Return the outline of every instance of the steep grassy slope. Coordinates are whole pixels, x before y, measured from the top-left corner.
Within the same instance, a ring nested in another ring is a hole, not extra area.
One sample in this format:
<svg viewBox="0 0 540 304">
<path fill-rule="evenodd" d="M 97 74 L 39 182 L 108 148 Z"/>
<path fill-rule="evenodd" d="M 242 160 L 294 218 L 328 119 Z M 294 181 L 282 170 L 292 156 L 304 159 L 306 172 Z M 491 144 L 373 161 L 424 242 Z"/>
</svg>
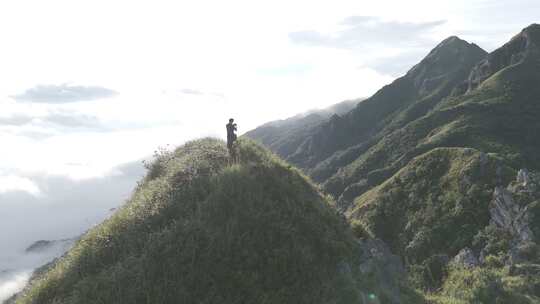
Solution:
<svg viewBox="0 0 540 304">
<path fill-rule="evenodd" d="M 15 303 L 30 303 L 237 303 L 354 303 L 373 292 L 373 298 L 385 299 L 386 290 L 377 290 L 378 283 L 372 278 L 359 272 L 361 249 L 346 224 L 329 205 L 328 201 L 297 171 L 254 144 L 240 141 L 241 164 L 227 166 L 227 154 L 224 144 L 219 140 L 206 139 L 189 143 L 173 152 L 159 155 L 143 182 L 138 186 L 130 201 L 110 218 L 84 235 L 70 251 L 47 272 L 33 283 Z"/>
<path fill-rule="evenodd" d="M 437 148 L 416 158 L 388 180 L 359 197 L 349 215 L 356 230 L 364 230 L 368 234 L 380 237 L 407 262 L 410 279 L 420 288 L 435 293 L 427 297 L 434 303 L 540 303 L 540 281 L 539 276 L 540 248 L 537 243 L 538 224 L 534 215 L 539 208 L 531 191 L 526 189 L 514 198 L 522 200 L 510 209 L 523 208 L 524 212 L 510 222 L 514 228 L 523 217 L 532 228 L 533 240 L 519 243 L 509 230 L 496 227 L 493 223 L 493 189 L 514 179 L 516 172 L 495 155 L 489 155 L 470 148 Z M 480 256 L 479 261 L 472 257 L 477 265 L 465 267 L 451 260 L 465 248 L 472 248 L 472 253 Z M 529 189 L 539 189 L 536 185 Z"/>
<path fill-rule="evenodd" d="M 489 79 L 490 83 L 468 95 L 451 100 L 440 108 L 426 116 L 413 122 L 402 129 L 389 134 L 360 157 L 344 168 L 327 181 L 326 187 L 331 193 L 338 194 L 343 193 L 345 199 L 350 199 L 361 193 L 362 189 L 355 189 L 353 184 L 364 181 L 367 188 L 378 184 L 390 176 L 406 164 L 414 157 L 436 147 L 454 146 L 459 147 L 472 147 L 482 151 L 498 153 L 516 168 L 525 167 L 538 170 L 540 162 L 539 156 L 540 144 L 535 135 L 540 131 L 540 124 L 537 118 L 540 113 L 540 105 L 537 101 L 540 93 L 536 85 L 526 83 L 527 79 L 540 81 L 539 73 L 527 73 L 526 78 L 514 82 L 503 80 L 504 72 Z M 524 65 L 522 69 L 529 69 Z"/>
<path fill-rule="evenodd" d="M 514 174 L 510 168 L 499 167 L 499 159 L 469 148 L 439 148 L 417 157 L 392 177 L 379 186 L 365 193 L 355 200 L 355 206 L 348 215 L 357 220 L 373 235 L 377 235 L 389 244 L 393 251 L 404 257 L 411 264 L 420 264 L 439 253 L 454 256 L 461 249 L 471 244 L 474 236 L 490 222 L 488 207 L 493 191 L 498 181 L 504 180 L 508 181 Z"/>
<path fill-rule="evenodd" d="M 458 304 L 481 303 L 535 304 L 540 303 L 539 291 L 540 281 L 538 275 L 521 276 L 509 274 L 508 270 L 486 267 L 472 269 L 456 268 L 450 269 L 449 274 L 439 293 L 428 296 L 429 303 L 438 304 Z"/>
</svg>

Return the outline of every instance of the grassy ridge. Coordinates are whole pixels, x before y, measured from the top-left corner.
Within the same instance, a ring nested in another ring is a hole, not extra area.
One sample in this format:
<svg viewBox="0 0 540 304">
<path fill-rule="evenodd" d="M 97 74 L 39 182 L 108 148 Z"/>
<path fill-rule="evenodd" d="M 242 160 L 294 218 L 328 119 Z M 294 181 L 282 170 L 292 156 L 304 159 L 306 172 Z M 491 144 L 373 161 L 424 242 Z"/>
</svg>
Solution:
<svg viewBox="0 0 540 304">
<path fill-rule="evenodd" d="M 377 286 L 367 278 L 360 278 L 357 268 L 358 246 L 344 221 L 337 216 L 326 200 L 305 177 L 258 146 L 242 140 L 239 147 L 242 160 L 239 165 L 227 166 L 227 152 L 221 140 L 205 139 L 189 143 L 173 152 L 159 155 L 127 204 L 102 224 L 92 229 L 49 271 L 34 283 L 16 303 L 62 304 L 67 303 L 350 303 L 362 297 L 363 286 Z"/>
</svg>

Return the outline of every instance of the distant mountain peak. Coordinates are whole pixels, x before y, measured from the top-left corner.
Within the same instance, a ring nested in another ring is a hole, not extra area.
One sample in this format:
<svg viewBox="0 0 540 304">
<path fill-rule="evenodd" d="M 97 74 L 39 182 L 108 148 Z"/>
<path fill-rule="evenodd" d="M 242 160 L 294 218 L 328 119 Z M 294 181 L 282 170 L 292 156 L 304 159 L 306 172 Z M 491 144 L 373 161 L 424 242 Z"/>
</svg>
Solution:
<svg viewBox="0 0 540 304">
<path fill-rule="evenodd" d="M 470 45 L 468 42 L 462 39 L 457 36 L 450 36 L 442 41 L 438 46 L 438 47 L 451 45 L 460 44 L 466 45 Z"/>
<path fill-rule="evenodd" d="M 475 44 L 463 40 L 456 36 L 451 36 L 441 42 L 418 64 L 411 69 L 406 75 L 413 80 L 415 86 L 421 95 L 428 95 L 432 90 L 431 88 L 437 87 L 438 84 L 444 82 L 445 77 L 460 71 L 468 70 L 486 56 L 488 53 Z"/>
<path fill-rule="evenodd" d="M 450 36 L 438 44 L 431 52 L 432 53 L 440 51 L 446 49 L 450 48 L 451 49 L 461 49 L 468 50 L 466 49 L 477 50 L 481 50 L 484 52 L 486 52 L 479 47 L 479 46 L 473 43 L 469 43 L 468 41 L 462 39 L 457 36 Z"/>
</svg>

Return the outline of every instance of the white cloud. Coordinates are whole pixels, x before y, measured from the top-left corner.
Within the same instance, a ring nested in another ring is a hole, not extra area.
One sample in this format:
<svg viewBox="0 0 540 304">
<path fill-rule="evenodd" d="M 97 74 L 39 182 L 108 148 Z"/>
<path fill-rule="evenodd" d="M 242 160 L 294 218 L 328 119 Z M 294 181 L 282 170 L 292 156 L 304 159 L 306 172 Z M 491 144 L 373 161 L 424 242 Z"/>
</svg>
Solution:
<svg viewBox="0 0 540 304">
<path fill-rule="evenodd" d="M 2 250 L 0 252 L 0 286 L 5 278 L 2 274 L 4 270 L 9 270 L 10 277 L 20 271 L 30 271 L 35 267 L 47 262 L 65 250 L 64 243 L 57 243 L 43 254 L 39 253 L 26 254 L 25 249 L 37 240 L 58 240 L 76 237 L 94 225 L 98 224 L 111 214 L 111 208 L 116 208 L 123 204 L 129 197 L 137 181 L 141 179 L 144 172 L 141 160 L 116 167 L 104 176 L 75 180 L 66 176 L 42 175 L 25 176 L 20 172 L 13 173 L 18 180 L 26 178 L 32 181 L 34 185 L 40 189 L 40 195 L 36 196 L 32 195 L 27 192 L 16 191 L 0 192 L 0 209 L 2 216 L 0 223 L 0 242 Z"/>
<path fill-rule="evenodd" d="M 32 88 L 27 89 L 25 92 L 12 96 L 12 98 L 18 101 L 27 102 L 45 103 L 58 104 L 74 102 L 85 101 L 100 99 L 111 97 L 117 94 L 117 92 L 107 88 L 96 86 L 85 86 L 77 85 L 63 84 L 61 85 L 38 85 Z"/>
<path fill-rule="evenodd" d="M 395 48 L 426 46 L 431 46 L 434 42 L 430 39 L 426 40 L 425 35 L 429 33 L 445 23 L 445 20 L 441 20 L 426 22 L 411 22 L 387 21 L 371 16 L 349 16 L 340 23 L 345 28 L 333 33 L 323 33 L 313 30 L 308 30 L 293 32 L 289 33 L 289 37 L 293 42 L 310 46 L 315 46 L 362 50 L 391 46 Z"/>
<path fill-rule="evenodd" d="M 1 176 L 0 174 L 0 194 L 4 193 L 13 192 L 18 192 L 20 191 L 28 193 L 34 196 L 40 196 L 41 192 L 38 186 L 29 178 L 12 175 L 7 175 Z"/>
<path fill-rule="evenodd" d="M 12 274 L 6 274 L 4 279 L 0 278 L 0 303 L 6 300 L 19 291 L 24 287 L 30 277 L 31 271 L 27 270 L 28 271 L 19 272 Z"/>
</svg>

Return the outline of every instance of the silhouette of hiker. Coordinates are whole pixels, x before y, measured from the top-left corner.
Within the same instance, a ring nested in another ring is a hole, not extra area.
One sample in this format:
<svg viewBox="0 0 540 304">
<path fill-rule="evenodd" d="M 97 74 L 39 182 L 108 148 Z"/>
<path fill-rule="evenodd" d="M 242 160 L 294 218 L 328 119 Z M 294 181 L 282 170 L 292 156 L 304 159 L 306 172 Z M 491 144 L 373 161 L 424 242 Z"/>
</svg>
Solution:
<svg viewBox="0 0 540 304">
<path fill-rule="evenodd" d="M 227 132 L 227 148 L 228 148 L 231 160 L 234 162 L 236 161 L 236 151 L 234 146 L 234 142 L 237 140 L 237 136 L 235 133 L 237 130 L 237 126 L 235 122 L 234 124 L 234 119 L 231 118 L 226 126 Z"/>
</svg>

